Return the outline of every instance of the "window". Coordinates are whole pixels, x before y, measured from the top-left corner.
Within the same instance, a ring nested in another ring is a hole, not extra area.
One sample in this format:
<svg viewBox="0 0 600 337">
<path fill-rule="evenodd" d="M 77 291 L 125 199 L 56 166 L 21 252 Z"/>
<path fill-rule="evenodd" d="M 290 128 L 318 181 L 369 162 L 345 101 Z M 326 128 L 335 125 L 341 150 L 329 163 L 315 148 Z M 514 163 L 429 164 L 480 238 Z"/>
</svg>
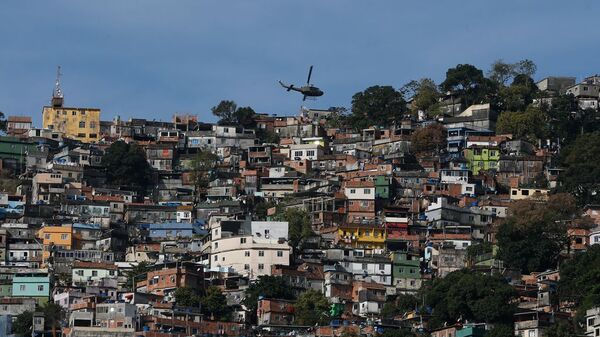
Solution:
<svg viewBox="0 0 600 337">
<path fill-rule="evenodd" d="M 79 124 L 79 128 L 85 128 L 85 121 L 80 121 Z"/>
<path fill-rule="evenodd" d="M 218 261 L 218 256 L 216 255 L 214 255 L 214 261 Z"/>
<path fill-rule="evenodd" d="M 258 252 L 258 256 L 260 257 L 264 257 L 264 250 L 263 252 L 262 250 Z"/>
<path fill-rule="evenodd" d="M 283 257 L 283 251 L 277 251 L 277 256 L 279 257 Z"/>
<path fill-rule="evenodd" d="M 77 112 L 76 111 L 72 111 L 72 116 L 76 116 Z"/>
<path fill-rule="evenodd" d="M 259 270 L 263 270 L 264 268 L 264 264 L 258 264 L 258 268 Z"/>
<path fill-rule="evenodd" d="M 250 257 L 250 251 L 245 251 L 245 257 Z"/>
<path fill-rule="evenodd" d="M 246 238 L 240 238 L 240 242 L 241 244 L 245 244 L 246 242 Z"/>
<path fill-rule="evenodd" d="M 379 264 L 379 270 L 384 270 L 384 266 L 385 268 L 384 264 Z"/>
<path fill-rule="evenodd" d="M 44 237 L 46 240 L 50 240 L 50 236 L 51 238 L 50 234 L 45 234 Z"/>
<path fill-rule="evenodd" d="M 215 242 L 214 245 L 214 249 L 218 249 L 218 242 Z"/>
<path fill-rule="evenodd" d="M 61 240 L 67 240 L 68 236 L 68 234 L 61 234 Z"/>
<path fill-rule="evenodd" d="M 96 123 L 93 121 L 91 121 L 89 127 L 92 128 L 96 128 Z"/>
<path fill-rule="evenodd" d="M 517 190 L 512 190 L 511 193 L 513 195 L 517 195 Z"/>
<path fill-rule="evenodd" d="M 369 230 L 365 230 L 364 235 L 365 237 L 369 237 L 370 235 L 370 231 Z"/>
<path fill-rule="evenodd" d="M 95 276 L 93 277 L 98 276 L 98 271 L 94 270 L 92 272 L 92 276 Z"/>
<path fill-rule="evenodd" d="M 364 194 L 371 194 L 371 189 L 364 189 Z"/>
<path fill-rule="evenodd" d="M 521 194 L 524 196 L 528 196 L 529 194 L 529 190 L 522 190 Z"/>
<path fill-rule="evenodd" d="M 307 156 L 315 156 L 315 151 L 313 150 L 308 150 L 306 153 Z"/>
<path fill-rule="evenodd" d="M 78 133 L 77 136 L 79 138 L 85 138 L 85 133 Z"/>
<path fill-rule="evenodd" d="M 356 190 L 354 189 L 350 189 L 350 194 L 355 194 L 356 192 Z"/>
<path fill-rule="evenodd" d="M 38 291 L 44 291 L 44 285 L 38 285 Z"/>
<path fill-rule="evenodd" d="M 250 269 L 250 265 L 249 264 L 245 264 L 244 267 L 245 270 L 249 270 Z"/>
<path fill-rule="evenodd" d="M 93 133 L 90 133 L 89 136 L 89 138 L 97 138 L 97 134 Z"/>
<path fill-rule="evenodd" d="M 20 285 L 19 290 L 21 291 L 25 291 L 26 287 L 26 285 Z"/>
<path fill-rule="evenodd" d="M 365 263 L 362 264 L 362 269 L 365 270 L 367 270 L 367 264 Z"/>
</svg>

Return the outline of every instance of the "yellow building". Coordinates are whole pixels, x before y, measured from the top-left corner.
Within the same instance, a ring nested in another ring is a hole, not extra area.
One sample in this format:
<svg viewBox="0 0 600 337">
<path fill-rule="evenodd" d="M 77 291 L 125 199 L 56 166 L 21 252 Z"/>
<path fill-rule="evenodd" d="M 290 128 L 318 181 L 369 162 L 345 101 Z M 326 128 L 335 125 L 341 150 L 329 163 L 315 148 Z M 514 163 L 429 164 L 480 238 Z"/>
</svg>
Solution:
<svg viewBox="0 0 600 337">
<path fill-rule="evenodd" d="M 43 128 L 62 132 L 66 137 L 78 140 L 87 143 L 99 141 L 100 131 L 100 109 L 90 108 L 63 107 L 64 97 L 60 88 L 60 83 L 59 79 L 60 73 L 60 67 L 51 103 L 51 106 L 45 106 L 43 109 Z"/>
<path fill-rule="evenodd" d="M 338 227 L 338 239 L 340 243 L 344 243 L 348 246 L 354 248 L 361 248 L 380 249 L 384 248 L 387 235 L 385 227 L 369 224 L 345 224 Z"/>
<path fill-rule="evenodd" d="M 87 143 L 99 141 L 100 129 L 100 109 L 88 108 L 84 108 L 45 106 L 43 109 L 43 127 L 63 133 L 66 137 L 75 139 Z"/>
<path fill-rule="evenodd" d="M 43 248 L 42 261 L 42 265 L 46 265 L 47 260 L 50 256 L 50 250 L 53 245 L 58 248 L 72 250 L 73 241 L 72 226 L 48 226 L 46 227 L 42 227 L 38 232 L 38 237 L 42 242 Z"/>
</svg>

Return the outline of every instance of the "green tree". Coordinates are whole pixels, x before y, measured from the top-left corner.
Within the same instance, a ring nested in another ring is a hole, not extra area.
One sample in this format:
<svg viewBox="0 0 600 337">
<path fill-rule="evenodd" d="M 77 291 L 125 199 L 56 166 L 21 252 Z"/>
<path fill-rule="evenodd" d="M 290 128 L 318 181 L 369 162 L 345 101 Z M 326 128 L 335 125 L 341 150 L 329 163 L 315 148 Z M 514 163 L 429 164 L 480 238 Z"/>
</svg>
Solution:
<svg viewBox="0 0 600 337">
<path fill-rule="evenodd" d="M 547 337 L 574 337 L 581 336 L 583 335 L 578 333 L 579 327 L 569 322 L 564 321 L 560 321 L 555 323 L 546 329 L 545 333 Z"/>
<path fill-rule="evenodd" d="M 222 321 L 231 321 L 231 315 L 233 311 L 232 307 L 228 306 L 226 297 L 218 287 L 212 286 L 207 289 L 206 294 L 200 301 L 202 307 L 202 311 L 207 317 L 211 317 L 211 319 Z"/>
<path fill-rule="evenodd" d="M 279 144 L 280 140 L 280 138 L 278 134 L 269 130 L 261 128 L 258 128 L 254 131 L 256 132 L 256 136 L 259 140 L 262 143 L 275 144 Z"/>
<path fill-rule="evenodd" d="M 543 271 L 557 267 L 561 251 L 568 247 L 569 240 L 567 234 L 567 226 L 564 220 L 572 220 L 579 214 L 574 199 L 570 194 L 558 194 L 550 196 L 548 203 L 543 203 L 536 200 L 525 200 L 517 201 L 509 207 L 510 216 L 499 226 L 496 236 L 498 247 L 497 257 L 512 267 L 520 269 L 524 274 L 536 271 Z"/>
<path fill-rule="evenodd" d="M 570 192 L 575 195 L 580 205 L 600 202 L 600 165 L 598 165 L 598 158 L 600 158 L 600 130 L 592 133 L 587 133 L 580 136 L 561 153 L 561 161 L 566 170 L 558 177 L 563 185 L 563 189 Z"/>
<path fill-rule="evenodd" d="M 431 124 L 423 128 L 416 130 L 411 136 L 411 147 L 414 152 L 431 152 L 436 153 L 441 150 L 446 148 L 447 136 L 447 131 L 445 127 L 441 124 L 435 123 L 436 124 Z"/>
<path fill-rule="evenodd" d="M 25 311 L 16 316 L 15 321 L 12 326 L 13 326 L 13 332 L 18 335 L 24 337 L 31 336 L 33 320 L 33 312 L 29 311 Z"/>
<path fill-rule="evenodd" d="M 505 337 L 514 336 L 514 330 L 512 326 L 507 324 L 496 324 L 492 329 L 485 334 L 485 337 Z"/>
<path fill-rule="evenodd" d="M 133 292 L 134 290 L 136 281 L 139 281 L 143 279 L 140 276 L 148 274 L 146 273 L 151 270 L 151 264 L 148 264 L 150 263 L 144 261 L 139 263 L 130 270 L 126 272 L 127 282 L 126 286 L 132 290 Z"/>
<path fill-rule="evenodd" d="M 497 84 L 483 76 L 483 71 L 470 64 L 458 64 L 456 67 L 448 69 L 446 73 L 446 79 L 440 85 L 443 90 L 459 94 L 462 98 L 464 104 L 467 106 L 474 104 L 482 103 L 483 101 L 490 100 L 496 95 L 497 89 Z"/>
<path fill-rule="evenodd" d="M 143 150 L 135 144 L 126 143 L 123 141 L 118 141 L 111 144 L 102 158 L 102 164 L 106 169 L 107 180 L 109 184 L 128 187 L 133 189 L 144 195 L 147 186 L 151 185 L 152 177 L 152 169 L 147 161 L 146 156 Z"/>
<path fill-rule="evenodd" d="M 502 86 L 505 86 L 508 82 L 514 75 L 514 64 L 507 63 L 500 59 L 493 62 L 488 74 L 489 78 L 497 83 Z"/>
<path fill-rule="evenodd" d="M 66 314 L 63 308 L 59 305 L 52 302 L 47 302 L 41 309 L 44 314 L 45 324 L 45 328 L 52 330 L 52 336 L 55 337 L 57 336 L 57 329 L 60 329 Z"/>
<path fill-rule="evenodd" d="M 406 109 L 406 103 L 403 97 L 402 93 L 389 86 L 372 86 L 361 92 L 355 94 L 352 98 L 352 112 L 348 120 L 349 124 L 356 130 L 364 129 L 370 126 L 388 126 L 401 119 Z"/>
<path fill-rule="evenodd" d="M 525 59 L 518 62 L 514 65 L 514 71 L 515 75 L 524 75 L 531 78 L 534 76 L 537 70 L 537 66 L 536 65 L 533 61 L 528 59 Z"/>
<path fill-rule="evenodd" d="M 246 289 L 246 296 L 243 301 L 243 304 L 250 313 L 250 319 L 252 322 L 256 322 L 256 314 L 259 298 L 265 298 L 284 299 L 291 300 L 295 299 L 292 291 L 290 287 L 283 278 L 275 276 L 268 276 L 264 275 L 257 277 L 259 278 Z"/>
<path fill-rule="evenodd" d="M 560 280 L 558 286 L 558 293 L 560 301 L 566 301 L 574 303 L 577 308 L 577 320 L 582 323 L 586 310 L 596 306 L 600 306 L 600 245 L 591 245 L 586 252 L 576 254 L 572 260 L 567 260 L 562 263 L 560 267 Z"/>
<path fill-rule="evenodd" d="M 308 325 L 312 326 L 316 324 L 324 324 L 329 320 L 327 315 L 330 306 L 328 301 L 322 293 L 313 289 L 309 289 L 299 296 L 295 305 L 295 314 L 296 322 L 301 325 Z"/>
<path fill-rule="evenodd" d="M 192 159 L 190 170 L 190 178 L 194 186 L 194 204 L 197 205 L 206 194 L 206 191 L 213 176 L 218 163 L 219 157 L 209 150 L 202 149 Z"/>
<path fill-rule="evenodd" d="M 211 108 L 212 114 L 219 118 L 218 125 L 229 125 L 234 124 L 235 119 L 234 115 L 237 109 L 237 105 L 234 101 L 230 100 L 221 100 L 218 105 Z"/>
<path fill-rule="evenodd" d="M 491 243 L 489 242 L 483 242 L 479 243 L 473 244 L 468 247 L 466 252 L 467 254 L 467 259 L 472 262 L 473 262 L 476 257 L 486 254 L 492 253 L 493 251 L 493 247 Z"/>
<path fill-rule="evenodd" d="M 497 120 L 496 129 L 497 134 L 512 134 L 514 138 L 520 139 L 523 138 L 532 141 L 545 137 L 546 133 L 546 116 L 542 110 L 538 107 L 529 106 L 524 112 L 514 112 L 506 111 L 501 113 Z"/>
<path fill-rule="evenodd" d="M 256 114 L 254 110 L 250 107 L 241 107 L 236 110 L 234 114 L 234 125 L 239 125 L 247 129 L 256 128 L 256 119 L 255 121 Z"/>
<path fill-rule="evenodd" d="M 175 303 L 179 306 L 190 307 L 199 307 L 201 300 L 197 293 L 195 289 L 187 287 L 180 287 L 176 289 L 174 295 L 175 299 Z"/>
<path fill-rule="evenodd" d="M 430 320 L 430 328 L 440 327 L 445 323 L 452 324 L 460 318 L 471 321 L 493 323 L 512 323 L 512 316 L 516 308 L 513 302 L 517 295 L 516 291 L 501 277 L 496 275 L 492 276 L 464 269 L 453 272 L 440 279 L 435 279 L 424 288 L 425 304 L 433 309 L 432 316 Z"/>
<path fill-rule="evenodd" d="M 289 225 L 288 233 L 290 245 L 295 249 L 301 249 L 303 240 L 304 239 L 314 234 L 311 224 L 309 213 L 303 209 L 295 207 L 291 207 L 282 212 L 277 215 L 277 219 L 281 221 L 287 221 Z"/>
<path fill-rule="evenodd" d="M 248 129 L 256 127 L 256 112 L 250 107 L 238 107 L 234 101 L 228 100 L 222 100 L 218 105 L 211 108 L 212 114 L 219 118 L 218 125 L 234 125 L 243 127 Z"/>
<path fill-rule="evenodd" d="M 533 101 L 533 99 L 538 90 L 537 86 L 533 80 L 533 79 L 522 74 L 520 74 L 515 76 L 512 84 L 508 87 L 502 87 L 499 92 L 499 97 L 496 108 L 502 111 L 524 111 Z"/>
<path fill-rule="evenodd" d="M 413 295 L 409 294 L 399 294 L 393 301 L 387 302 L 384 305 L 381 312 L 381 316 L 387 319 L 391 319 L 398 315 L 411 311 L 418 309 L 419 303 L 419 299 Z"/>
</svg>

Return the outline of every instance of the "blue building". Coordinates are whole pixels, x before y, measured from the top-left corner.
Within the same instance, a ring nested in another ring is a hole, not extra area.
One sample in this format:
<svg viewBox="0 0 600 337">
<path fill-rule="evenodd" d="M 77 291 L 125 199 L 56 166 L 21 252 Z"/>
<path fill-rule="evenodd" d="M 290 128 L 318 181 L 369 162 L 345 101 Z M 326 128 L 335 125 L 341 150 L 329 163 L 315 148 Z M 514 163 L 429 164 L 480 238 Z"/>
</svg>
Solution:
<svg viewBox="0 0 600 337">
<path fill-rule="evenodd" d="M 209 233 L 202 229 L 203 224 L 198 222 L 196 223 L 178 223 L 164 223 L 144 224 L 140 224 L 139 228 L 145 232 L 147 237 L 151 239 L 163 239 L 190 238 L 196 235 L 205 235 Z"/>
<path fill-rule="evenodd" d="M 12 284 L 12 297 L 23 297 L 36 299 L 40 305 L 45 303 L 48 301 L 50 294 L 50 278 L 47 273 L 24 273 L 22 274 L 17 274 L 13 277 Z"/>
</svg>

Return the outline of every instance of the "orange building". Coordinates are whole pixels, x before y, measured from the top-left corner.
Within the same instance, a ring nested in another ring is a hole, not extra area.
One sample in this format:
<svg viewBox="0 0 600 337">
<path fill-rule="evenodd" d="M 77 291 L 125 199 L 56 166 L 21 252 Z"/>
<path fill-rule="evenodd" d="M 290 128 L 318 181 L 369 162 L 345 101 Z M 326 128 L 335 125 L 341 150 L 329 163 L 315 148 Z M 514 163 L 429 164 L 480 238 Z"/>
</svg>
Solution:
<svg viewBox="0 0 600 337">
<path fill-rule="evenodd" d="M 38 237 L 42 242 L 43 246 L 42 263 L 43 267 L 50 256 L 51 249 L 54 247 L 66 250 L 71 250 L 73 246 L 73 234 L 71 226 L 47 226 L 41 228 L 38 232 Z"/>
</svg>

